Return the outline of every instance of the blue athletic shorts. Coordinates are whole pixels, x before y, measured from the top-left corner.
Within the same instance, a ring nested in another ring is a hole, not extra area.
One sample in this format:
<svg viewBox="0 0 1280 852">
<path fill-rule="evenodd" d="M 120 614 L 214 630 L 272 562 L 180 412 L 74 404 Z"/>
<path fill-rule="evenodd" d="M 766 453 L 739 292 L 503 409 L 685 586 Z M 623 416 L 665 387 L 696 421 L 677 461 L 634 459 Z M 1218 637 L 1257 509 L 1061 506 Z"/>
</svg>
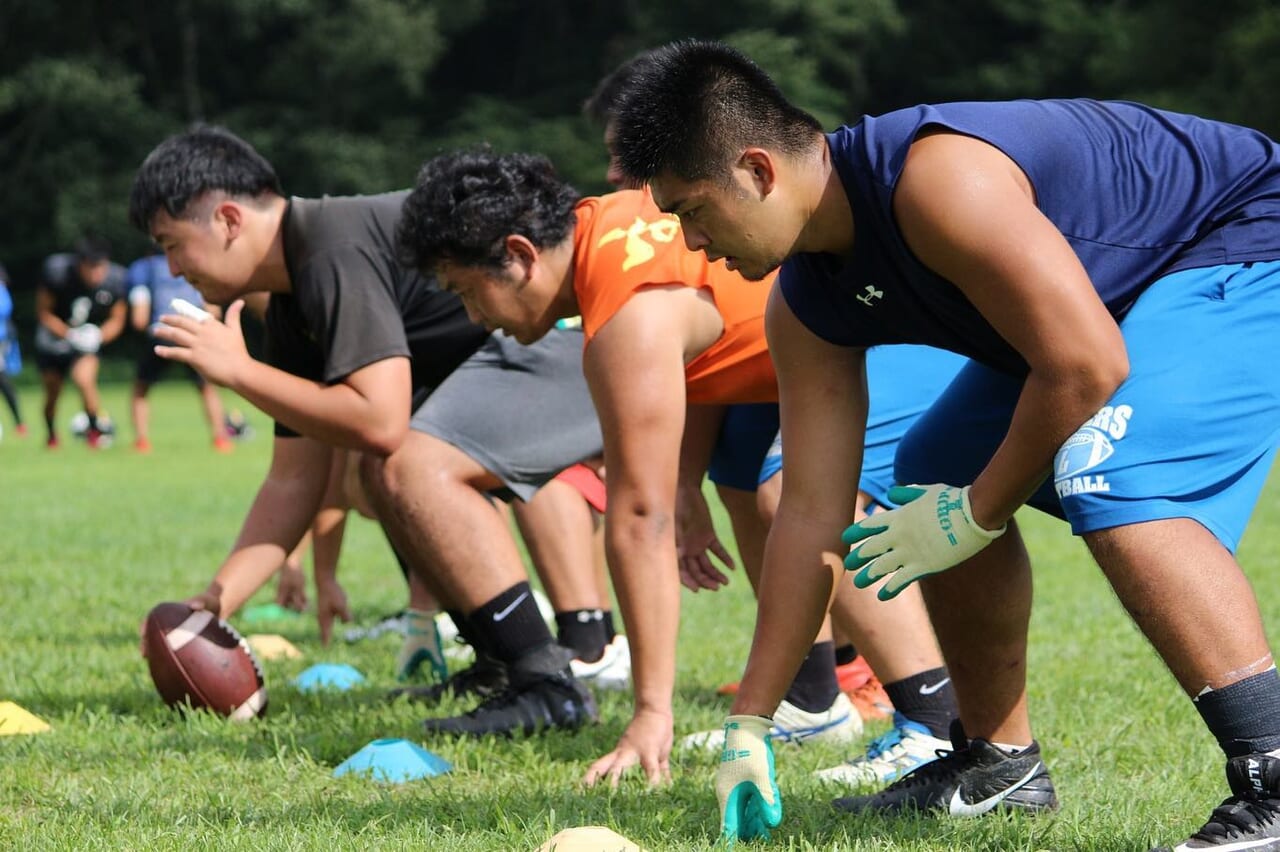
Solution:
<svg viewBox="0 0 1280 852">
<path fill-rule="evenodd" d="M 755 491 L 768 477 L 762 477 L 762 467 L 768 451 L 779 431 L 779 412 L 777 403 L 733 404 L 727 407 L 708 469 L 708 476 L 714 484 L 744 491 Z"/>
<path fill-rule="evenodd" d="M 1234 553 L 1280 442 L 1280 373 L 1270 355 L 1280 323 L 1280 261 L 1184 270 L 1162 278 L 1146 290 L 1120 324 L 1130 360 L 1130 375 L 1105 406 L 1065 442 L 1056 455 L 1052 474 L 1028 503 L 1069 521 L 1075 534 L 1159 519 L 1191 518 L 1205 527 Z M 971 362 L 906 435 L 897 455 L 896 474 L 900 482 L 969 484 L 983 468 L 1006 433 L 1023 382 Z"/>
<path fill-rule="evenodd" d="M 946 351 L 922 346 L 895 345 L 871 348 L 867 354 L 867 371 L 870 403 L 860 487 L 879 506 L 888 506 L 887 494 L 893 483 L 893 464 L 899 441 L 918 416 L 928 408 L 966 362 L 962 357 Z M 758 471 L 757 483 L 762 484 L 780 471 L 782 462 L 781 440 L 779 435 L 770 444 Z"/>
</svg>

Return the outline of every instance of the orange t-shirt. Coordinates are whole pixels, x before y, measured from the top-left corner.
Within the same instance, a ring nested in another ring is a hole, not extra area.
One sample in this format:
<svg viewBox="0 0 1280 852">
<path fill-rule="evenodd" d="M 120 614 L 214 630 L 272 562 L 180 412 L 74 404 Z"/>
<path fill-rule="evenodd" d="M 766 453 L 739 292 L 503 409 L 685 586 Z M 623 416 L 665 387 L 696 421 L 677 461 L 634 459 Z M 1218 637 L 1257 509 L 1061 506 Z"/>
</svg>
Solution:
<svg viewBox="0 0 1280 852">
<path fill-rule="evenodd" d="M 774 276 L 758 282 L 749 281 L 720 263 L 711 264 L 703 253 L 689 251 L 685 245 L 677 217 L 661 212 L 645 191 L 623 191 L 579 201 L 575 234 L 574 285 L 587 344 L 635 293 L 647 287 L 674 284 L 709 290 L 725 326 L 717 341 L 685 365 L 687 401 L 697 403 L 740 403 L 777 402 L 776 374 L 767 349 L 763 321 L 766 301 Z"/>
</svg>

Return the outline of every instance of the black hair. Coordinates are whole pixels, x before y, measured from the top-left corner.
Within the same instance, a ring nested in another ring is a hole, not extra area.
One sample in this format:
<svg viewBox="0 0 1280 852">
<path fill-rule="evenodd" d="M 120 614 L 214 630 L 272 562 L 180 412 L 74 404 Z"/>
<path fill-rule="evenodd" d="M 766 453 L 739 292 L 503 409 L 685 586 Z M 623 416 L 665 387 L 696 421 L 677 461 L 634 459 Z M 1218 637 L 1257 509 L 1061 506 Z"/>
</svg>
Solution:
<svg viewBox="0 0 1280 852">
<path fill-rule="evenodd" d="M 283 194 L 279 180 L 271 164 L 246 142 L 223 127 L 200 125 L 168 138 L 150 153 L 139 168 L 133 182 L 129 204 L 129 218 L 132 226 L 148 233 L 154 216 L 162 210 L 174 219 L 188 215 L 191 202 L 208 191 L 221 191 L 233 196 L 256 197 L 266 193 Z"/>
<path fill-rule="evenodd" d="M 646 182 L 662 172 L 690 181 L 721 178 L 727 174 L 735 150 L 755 145 L 794 155 L 804 152 L 823 127 L 813 116 L 790 103 L 770 77 L 747 56 L 723 43 L 685 39 L 651 51 L 645 64 L 637 70 L 614 109 L 616 155 L 623 173 L 633 181 Z"/>
<path fill-rule="evenodd" d="M 650 60 L 651 51 L 644 51 L 634 56 L 599 81 L 591 95 L 583 102 L 582 112 L 591 121 L 601 126 L 607 125 L 612 117 L 615 108 L 623 93 L 639 71 L 647 66 Z"/>
<path fill-rule="evenodd" d="M 79 238 L 73 246 L 73 254 L 77 262 L 86 263 L 97 263 L 109 259 L 111 251 L 110 243 L 106 239 L 92 235 L 86 235 Z"/>
<path fill-rule="evenodd" d="M 396 236 L 401 262 L 428 275 L 444 260 L 470 266 L 500 267 L 507 260 L 505 237 L 519 233 L 540 249 L 561 243 L 571 232 L 576 222 L 575 206 L 580 194 L 558 176 L 549 159 L 537 154 L 499 154 L 483 147 L 441 155 L 422 165 L 415 186 L 404 204 Z"/>
</svg>

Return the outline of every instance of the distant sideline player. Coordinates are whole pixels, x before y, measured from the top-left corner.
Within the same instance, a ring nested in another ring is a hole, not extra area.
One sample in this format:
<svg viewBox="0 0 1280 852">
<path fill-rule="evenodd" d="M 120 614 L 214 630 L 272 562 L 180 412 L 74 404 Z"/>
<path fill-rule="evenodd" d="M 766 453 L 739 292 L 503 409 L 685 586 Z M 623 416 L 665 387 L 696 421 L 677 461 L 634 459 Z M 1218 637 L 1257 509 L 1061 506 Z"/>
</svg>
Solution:
<svg viewBox="0 0 1280 852">
<path fill-rule="evenodd" d="M 100 397 L 97 383 L 100 347 L 117 339 L 124 330 L 126 317 L 124 268 L 110 261 L 108 244 L 98 239 L 82 238 L 76 245 L 73 253 L 57 253 L 45 259 L 36 295 L 37 330 L 35 337 L 35 351 L 45 395 L 43 412 L 46 426 L 46 443 L 51 450 L 59 446 L 56 424 L 57 403 L 65 380 L 69 375 L 79 392 L 88 421 L 85 437 L 89 447 L 95 449 L 101 445 L 103 432 L 99 429 Z"/>
<path fill-rule="evenodd" d="M 131 392 L 130 409 L 135 434 L 134 449 L 142 453 L 151 452 L 150 429 L 150 408 L 147 396 L 152 385 L 162 377 L 169 363 L 155 353 L 153 332 L 159 327 L 161 315 L 172 312 L 170 305 L 175 298 L 183 299 L 199 307 L 206 307 L 198 291 L 181 277 L 173 275 L 163 255 L 151 255 L 135 260 L 128 268 L 126 278 L 130 317 L 130 323 L 134 329 L 147 335 L 151 344 L 144 347 L 138 356 L 135 381 Z M 226 432 L 223 406 L 215 388 L 204 381 L 200 374 L 188 366 L 186 370 L 195 384 L 200 395 L 214 450 L 223 453 L 231 452 L 234 447 Z M 215 306 L 207 306 L 216 318 L 221 310 Z"/>
</svg>

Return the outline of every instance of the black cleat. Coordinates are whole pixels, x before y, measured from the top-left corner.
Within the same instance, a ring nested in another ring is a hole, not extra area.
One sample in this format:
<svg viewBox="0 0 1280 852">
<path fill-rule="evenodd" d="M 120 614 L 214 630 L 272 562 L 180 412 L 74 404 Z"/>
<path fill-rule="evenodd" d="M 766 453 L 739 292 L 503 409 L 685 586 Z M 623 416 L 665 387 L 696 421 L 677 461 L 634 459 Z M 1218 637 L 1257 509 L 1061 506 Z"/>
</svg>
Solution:
<svg viewBox="0 0 1280 852">
<path fill-rule="evenodd" d="M 502 693 L 509 686 L 508 668 L 499 661 L 478 653 L 472 665 L 453 674 L 441 683 L 423 686 L 402 687 L 389 691 L 388 698 L 393 700 L 402 696 L 417 703 L 435 704 L 447 697 L 461 698 L 472 697 L 487 699 Z"/>
<path fill-rule="evenodd" d="M 1213 811 L 1207 823 L 1188 839 L 1173 847 L 1159 847 L 1152 852 L 1196 852 L 1200 850 L 1247 850 L 1251 852 L 1280 852 L 1280 759 L 1266 754 L 1250 754 L 1229 759 L 1226 768 L 1226 775 L 1232 795 Z"/>
<path fill-rule="evenodd" d="M 548 729 L 574 730 L 598 719 L 598 711 L 593 697 L 583 685 L 567 673 L 551 673 L 517 678 L 504 690 L 488 698 L 473 710 L 459 716 L 427 719 L 423 724 L 426 732 L 478 737 L 488 735 L 511 736 L 517 733 L 528 735 Z"/>
<path fill-rule="evenodd" d="M 893 813 L 904 810 L 940 811 L 956 817 L 976 816 L 1001 808 L 1036 812 L 1056 809 L 1058 803 L 1048 772 L 1042 761 L 1039 745 L 1034 742 L 1027 748 L 1011 754 L 980 738 L 968 741 L 958 720 L 951 724 L 952 751 L 938 750 L 939 758 L 916 769 L 878 793 L 837 799 L 832 804 L 838 810 L 860 813 L 870 812 Z"/>
</svg>

